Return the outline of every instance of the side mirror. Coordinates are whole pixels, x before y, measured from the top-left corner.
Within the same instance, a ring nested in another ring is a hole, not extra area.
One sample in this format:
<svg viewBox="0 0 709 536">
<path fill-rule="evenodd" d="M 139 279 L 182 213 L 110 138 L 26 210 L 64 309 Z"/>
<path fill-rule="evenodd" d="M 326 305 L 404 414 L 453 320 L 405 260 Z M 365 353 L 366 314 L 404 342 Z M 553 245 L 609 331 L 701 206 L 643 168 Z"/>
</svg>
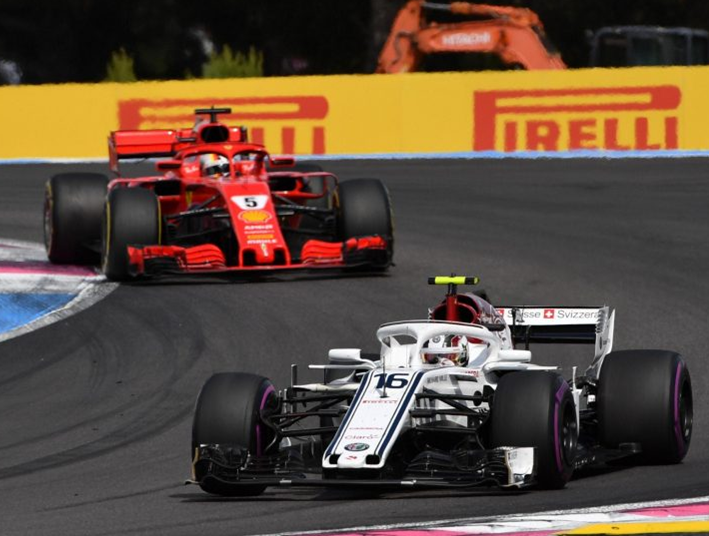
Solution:
<svg viewBox="0 0 709 536">
<path fill-rule="evenodd" d="M 509 349 L 505 350 L 500 350 L 498 353 L 498 357 L 500 361 L 511 362 L 519 362 L 523 363 L 530 362 L 532 356 L 531 351 L 527 350 Z"/>
<path fill-rule="evenodd" d="M 293 167 L 295 164 L 295 159 L 292 157 L 278 156 L 280 157 L 269 157 L 269 163 L 271 167 Z"/>
<path fill-rule="evenodd" d="M 363 359 L 361 349 L 331 349 L 328 353 L 329 363 L 335 365 L 363 366 L 361 367 L 371 369 L 376 368 L 376 367 L 372 360 Z M 370 358 L 373 356 L 367 354 Z"/>
<path fill-rule="evenodd" d="M 181 161 L 177 160 L 163 160 L 165 161 L 160 161 L 156 163 L 156 167 L 158 171 L 167 171 L 180 169 L 181 165 Z"/>
<path fill-rule="evenodd" d="M 335 363 L 350 363 L 355 362 L 362 361 L 361 354 L 361 349 L 347 348 L 342 348 L 338 349 L 330 349 L 328 353 L 328 358 L 330 362 Z"/>
</svg>

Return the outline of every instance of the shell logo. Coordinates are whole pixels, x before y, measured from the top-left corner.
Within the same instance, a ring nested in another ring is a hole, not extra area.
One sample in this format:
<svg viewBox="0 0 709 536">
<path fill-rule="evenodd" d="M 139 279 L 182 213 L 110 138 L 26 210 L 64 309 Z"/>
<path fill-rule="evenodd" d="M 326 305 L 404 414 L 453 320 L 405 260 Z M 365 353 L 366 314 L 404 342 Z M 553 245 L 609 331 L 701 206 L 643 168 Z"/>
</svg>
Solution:
<svg viewBox="0 0 709 536">
<path fill-rule="evenodd" d="M 241 212 L 238 217 L 243 221 L 247 223 L 262 223 L 267 222 L 273 217 L 269 212 L 262 210 L 250 210 Z"/>
</svg>

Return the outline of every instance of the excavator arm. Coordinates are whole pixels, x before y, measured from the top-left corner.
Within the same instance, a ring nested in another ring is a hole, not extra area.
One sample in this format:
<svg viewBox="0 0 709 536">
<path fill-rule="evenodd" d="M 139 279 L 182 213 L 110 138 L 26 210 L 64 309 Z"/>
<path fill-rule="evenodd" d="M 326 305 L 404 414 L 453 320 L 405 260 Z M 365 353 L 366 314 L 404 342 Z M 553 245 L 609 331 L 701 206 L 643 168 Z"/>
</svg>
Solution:
<svg viewBox="0 0 709 536">
<path fill-rule="evenodd" d="M 520 8 L 508 6 L 497 6 L 485 4 L 477 4 L 466 2 L 453 2 L 447 5 L 423 2 L 423 7 L 431 9 L 437 9 L 461 15 L 473 15 L 492 18 L 504 19 L 520 26 L 544 28 L 537 14 L 528 8 Z"/>
<path fill-rule="evenodd" d="M 415 71 L 421 55 L 418 50 L 416 37 L 424 25 L 422 2 L 418 0 L 410 0 L 397 14 L 388 37 L 380 54 L 376 73 L 402 73 Z"/>
<path fill-rule="evenodd" d="M 565 64 L 547 42 L 542 23 L 534 12 L 528 9 L 463 2 L 454 2 L 450 4 L 437 4 L 416 0 L 410 0 L 398 13 L 380 56 L 377 73 L 396 73 L 417 71 L 423 55 L 441 53 L 494 53 L 506 64 L 527 69 L 565 69 Z M 443 24 L 427 21 L 426 10 L 446 11 L 457 15 L 478 17 L 474 20 Z"/>
</svg>

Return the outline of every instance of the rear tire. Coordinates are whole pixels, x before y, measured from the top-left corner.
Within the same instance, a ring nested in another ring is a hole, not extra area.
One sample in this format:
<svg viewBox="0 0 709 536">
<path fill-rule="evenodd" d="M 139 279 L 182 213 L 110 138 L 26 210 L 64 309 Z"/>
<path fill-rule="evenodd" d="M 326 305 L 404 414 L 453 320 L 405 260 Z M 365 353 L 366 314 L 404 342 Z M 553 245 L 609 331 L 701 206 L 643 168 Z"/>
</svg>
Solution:
<svg viewBox="0 0 709 536">
<path fill-rule="evenodd" d="M 50 261 L 57 264 L 98 264 L 100 260 L 99 247 L 101 239 L 101 224 L 108 182 L 108 177 L 95 173 L 65 173 L 52 176 L 46 184 L 44 210 L 44 239 L 46 252 Z"/>
<path fill-rule="evenodd" d="M 574 400 L 567 382 L 557 373 L 539 371 L 510 372 L 501 378 L 495 392 L 491 416 L 490 442 L 492 447 L 508 446 L 513 447 L 537 447 L 537 479 L 539 487 L 547 489 L 562 489 L 572 476 L 577 444 L 578 430 Z"/>
<path fill-rule="evenodd" d="M 253 455 L 260 456 L 266 454 L 266 450 L 273 437 L 273 432 L 262 424 L 260 416 L 261 410 L 270 406 L 276 402 L 275 388 L 267 378 L 253 374 L 243 373 L 220 373 L 212 376 L 204 385 L 198 397 L 192 428 L 192 454 L 200 444 L 229 444 L 243 446 Z M 205 492 L 227 496 L 252 496 L 261 494 L 268 486 L 262 485 L 230 486 L 214 480 L 207 480 L 199 485 Z M 196 474 L 196 478 L 199 482 L 206 475 Z"/>
<path fill-rule="evenodd" d="M 641 443 L 643 461 L 650 463 L 672 464 L 681 462 L 688 451 L 691 439 L 693 419 L 693 402 L 690 373 L 681 356 L 675 352 L 658 350 L 630 350 L 609 353 L 604 359 L 599 377 L 598 404 L 599 436 L 603 446 L 616 449 L 622 443 Z"/>
<path fill-rule="evenodd" d="M 102 250 L 102 268 L 107 278 L 116 281 L 123 281 L 130 278 L 128 252 L 126 247 L 133 245 L 143 246 L 159 244 L 160 240 L 161 219 L 159 202 L 157 196 L 150 190 L 137 187 L 133 188 L 121 187 L 112 190 L 108 195 L 104 215 Z"/>
<path fill-rule="evenodd" d="M 392 264 L 394 240 L 393 233 L 393 218 L 389 194 L 387 189 L 383 182 L 377 179 L 353 179 L 339 183 L 337 196 L 339 209 L 338 216 L 338 233 L 342 241 L 355 237 L 378 235 L 386 239 L 388 246 L 383 259 L 375 267 L 386 269 Z"/>
</svg>

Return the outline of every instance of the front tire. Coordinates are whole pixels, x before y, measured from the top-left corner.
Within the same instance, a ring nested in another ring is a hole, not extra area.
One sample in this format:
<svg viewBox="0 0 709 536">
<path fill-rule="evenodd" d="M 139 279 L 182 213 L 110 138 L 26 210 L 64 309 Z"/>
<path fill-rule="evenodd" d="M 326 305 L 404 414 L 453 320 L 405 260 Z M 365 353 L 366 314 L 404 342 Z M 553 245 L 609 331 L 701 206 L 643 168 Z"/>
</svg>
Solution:
<svg viewBox="0 0 709 536">
<path fill-rule="evenodd" d="M 599 435 L 602 444 L 609 448 L 618 448 L 621 443 L 641 443 L 642 459 L 648 463 L 677 464 L 686 456 L 691 440 L 693 420 L 693 400 L 689 370 L 680 355 L 674 352 L 657 350 L 629 350 L 609 353 L 604 359 L 599 377 L 598 402 Z"/>
<path fill-rule="evenodd" d="M 538 371 L 510 372 L 501 378 L 495 392 L 491 416 L 490 442 L 492 447 L 508 446 L 513 447 L 537 447 L 537 478 L 539 487 L 547 489 L 556 489 L 563 488 L 572 476 L 577 445 L 578 431 L 575 405 L 568 383 L 557 373 Z"/>
<path fill-rule="evenodd" d="M 46 182 L 44 209 L 44 237 L 45 247 L 49 260 L 56 264 L 99 264 L 100 258 L 98 251 L 101 238 L 101 223 L 108 182 L 108 177 L 95 173 L 64 173 L 53 176 Z"/>
<path fill-rule="evenodd" d="M 212 376 L 204 385 L 198 397 L 192 428 L 192 454 L 202 444 L 223 444 L 238 445 L 248 450 L 251 455 L 260 456 L 267 454 L 267 449 L 274 436 L 272 432 L 261 422 L 261 411 L 271 407 L 276 403 L 276 394 L 273 385 L 267 378 L 253 374 L 243 373 L 220 373 Z M 230 486 L 209 478 L 203 481 L 204 475 L 196 465 L 195 476 L 203 490 L 209 493 L 226 496 L 250 496 L 259 495 L 266 489 L 266 485 L 248 485 Z"/>
<path fill-rule="evenodd" d="M 123 281 L 130 278 L 128 253 L 127 248 L 132 245 L 144 246 L 160 244 L 161 223 L 160 206 L 157 196 L 150 190 L 137 187 L 133 188 L 121 187 L 113 190 L 109 193 L 105 208 L 104 215 L 102 250 L 102 268 L 107 278 L 116 281 Z"/>
<path fill-rule="evenodd" d="M 353 179 L 339 183 L 337 197 L 339 210 L 338 215 L 338 233 L 342 241 L 357 237 L 377 235 L 386 239 L 388 247 L 381 261 L 376 263 L 376 267 L 387 268 L 392 264 L 394 239 L 393 234 L 393 217 L 389 193 L 383 182 L 377 179 Z"/>
</svg>

